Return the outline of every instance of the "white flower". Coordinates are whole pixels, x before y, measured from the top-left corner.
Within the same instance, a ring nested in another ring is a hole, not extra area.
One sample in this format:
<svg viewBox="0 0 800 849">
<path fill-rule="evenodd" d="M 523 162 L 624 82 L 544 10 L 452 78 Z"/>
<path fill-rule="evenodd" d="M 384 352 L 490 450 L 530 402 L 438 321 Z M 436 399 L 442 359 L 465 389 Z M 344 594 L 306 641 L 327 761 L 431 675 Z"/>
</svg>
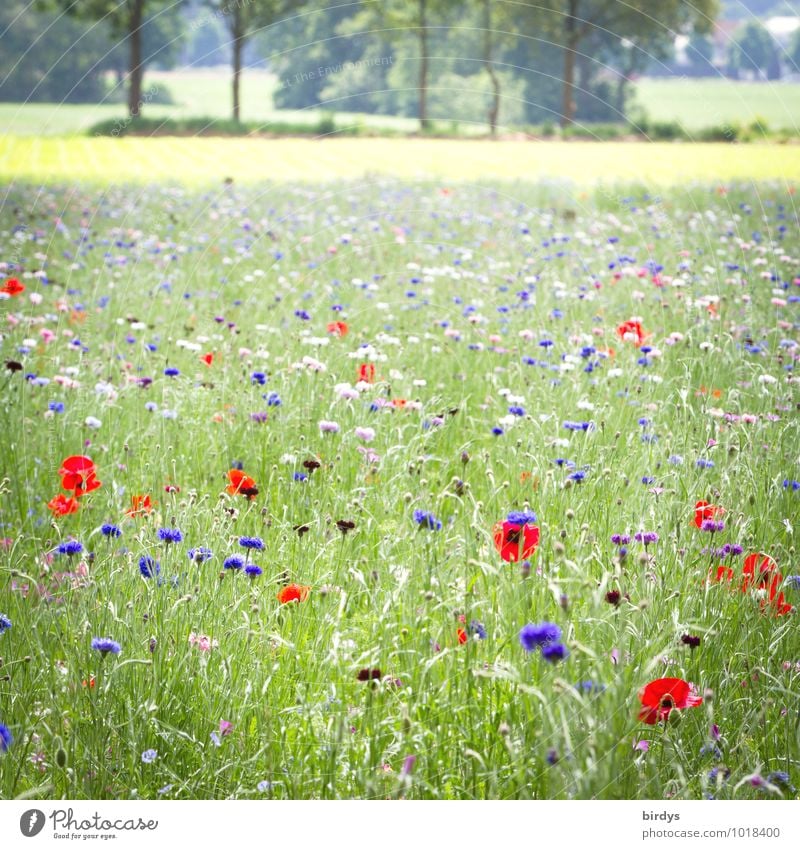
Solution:
<svg viewBox="0 0 800 849">
<path fill-rule="evenodd" d="M 777 378 L 771 375 L 767 374 L 761 374 L 758 379 L 759 383 L 772 385 L 778 383 Z"/>
<path fill-rule="evenodd" d="M 92 429 L 99 429 L 103 423 L 100 420 L 92 416 L 88 416 L 85 420 L 84 425 Z"/>
</svg>

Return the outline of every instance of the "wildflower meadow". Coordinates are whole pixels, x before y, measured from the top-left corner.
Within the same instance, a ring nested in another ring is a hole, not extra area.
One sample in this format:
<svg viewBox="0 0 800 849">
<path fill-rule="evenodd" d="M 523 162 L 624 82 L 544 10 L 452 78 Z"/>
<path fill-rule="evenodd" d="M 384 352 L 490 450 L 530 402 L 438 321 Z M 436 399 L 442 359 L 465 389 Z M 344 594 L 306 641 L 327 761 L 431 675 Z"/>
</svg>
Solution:
<svg viewBox="0 0 800 849">
<path fill-rule="evenodd" d="M 576 189 L 557 182 L 440 182 L 372 176 L 357 182 L 60 185 L 10 184 L 0 207 L 0 314 L 3 362 L 0 521 L 0 798 L 14 799 L 793 799 L 800 783 L 800 577 L 794 533 L 800 522 L 800 451 L 797 384 L 800 233 L 794 188 L 781 180 Z"/>
</svg>

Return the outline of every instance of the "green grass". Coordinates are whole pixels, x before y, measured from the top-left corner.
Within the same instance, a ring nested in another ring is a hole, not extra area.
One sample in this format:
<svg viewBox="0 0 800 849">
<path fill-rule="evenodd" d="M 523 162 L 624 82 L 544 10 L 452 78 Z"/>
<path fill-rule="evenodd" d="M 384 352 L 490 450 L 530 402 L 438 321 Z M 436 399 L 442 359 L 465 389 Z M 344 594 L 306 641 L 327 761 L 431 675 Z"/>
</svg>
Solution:
<svg viewBox="0 0 800 849">
<path fill-rule="evenodd" d="M 690 132 L 731 122 L 744 125 L 759 117 L 765 118 L 770 128 L 797 133 L 800 110 L 800 83 L 754 83 L 726 80 L 643 79 L 636 83 L 636 100 L 654 121 L 680 121 Z M 225 121 L 231 116 L 231 90 L 227 69 L 169 71 L 148 71 L 144 85 L 144 114 L 151 118 L 187 119 L 201 116 Z M 125 103 L 87 104 L 6 104 L 0 104 L 0 119 L 5 133 L 12 135 L 44 136 L 79 134 L 101 121 L 126 120 Z M 267 132 L 270 126 L 279 123 L 317 123 L 326 113 L 322 110 L 275 110 L 271 99 L 277 82 L 273 74 L 257 70 L 247 70 L 241 78 L 242 120 L 260 123 Z M 417 119 L 336 112 L 337 124 L 344 126 L 357 126 L 401 132 L 415 132 L 419 128 Z M 459 132 L 464 134 L 485 133 L 482 117 L 478 122 L 460 121 Z M 156 101 L 167 91 L 175 102 L 166 106 Z M 119 92 L 113 92 L 114 100 L 120 100 Z"/>
<path fill-rule="evenodd" d="M 0 177 L 6 180 L 88 180 L 99 182 L 169 180 L 197 184 L 218 183 L 227 177 L 246 183 L 270 180 L 281 182 L 360 178 L 383 173 L 413 179 L 424 177 L 457 180 L 468 178 L 515 180 L 545 178 L 583 185 L 621 180 L 666 186 L 677 181 L 777 179 L 792 183 L 800 179 L 800 158 L 794 146 L 669 143 L 646 144 L 575 142 L 533 142 L 408 139 L 334 139 L 158 138 L 54 138 L 0 137 Z"/>
<path fill-rule="evenodd" d="M 642 106 L 651 119 L 657 121 L 678 121 L 691 132 L 728 123 L 747 124 L 758 118 L 764 118 L 771 130 L 788 130 L 796 136 L 800 130 L 800 83 L 767 82 L 763 83 L 703 78 L 699 79 L 643 79 L 636 83 L 635 91 L 636 103 Z"/>
<path fill-rule="evenodd" d="M 150 118 L 194 118 L 200 116 L 223 120 L 230 120 L 232 108 L 231 86 L 229 76 L 225 70 L 185 70 L 173 72 L 150 71 L 146 75 L 143 87 L 143 114 Z M 6 104 L 0 104 L 0 121 L 6 134 L 24 136 L 59 136 L 85 133 L 97 122 L 118 120 L 126 123 L 127 109 L 124 103 L 88 104 Z M 327 113 L 323 110 L 275 110 L 272 103 L 272 95 L 275 85 L 275 76 L 262 71 L 248 70 L 243 74 L 241 82 L 242 120 L 261 123 L 265 132 L 275 123 L 298 123 L 315 124 Z M 418 123 L 415 119 L 364 115 L 341 112 L 336 114 L 339 125 L 357 124 L 382 129 L 409 131 L 417 129 Z M 174 101 L 171 105 L 157 102 L 168 91 Z"/>
<path fill-rule="evenodd" d="M 0 796 L 7 799 L 266 798 L 739 799 L 797 797 L 785 783 L 756 788 L 750 778 L 782 771 L 799 785 L 800 640 L 795 618 L 761 610 L 756 591 L 741 592 L 742 556 L 728 558 L 738 575 L 735 587 L 705 583 L 718 561 L 702 549 L 731 542 L 773 556 L 784 575 L 793 574 L 799 494 L 781 482 L 798 479 L 796 395 L 787 366 L 796 360 L 796 303 L 774 304 L 773 288 L 789 299 L 800 253 L 800 230 L 785 182 L 681 186 L 570 191 L 552 182 L 450 183 L 371 178 L 352 181 L 219 186 L 198 191 L 174 183 L 10 185 L 0 212 L 0 258 L 16 264 L 26 292 L 3 301 L 2 360 L 21 363 L 2 378 L 0 610 L 13 624 L 0 632 L 0 720 L 15 738 L 0 760 Z M 694 682 L 704 702 L 655 727 L 638 721 L 640 687 L 665 675 Z M 536 511 L 541 539 L 529 569 L 501 560 L 493 542 L 494 523 L 522 508 Z M 78 513 L 55 519 L 46 505 L 62 488 L 58 468 L 73 453 L 91 456 L 102 485 L 81 497 Z M 180 177 L 180 143 L 167 163 L 141 142 L 104 147 L 86 138 L 83 156 L 110 177 L 98 150 L 129 156 L 131 178 L 170 166 Z M 521 649 L 520 628 L 543 621 L 558 623 L 570 656 L 556 665 Z M 333 145 L 295 145 L 307 179 L 342 162 Z M 222 567 L 243 536 L 263 538 L 264 551 L 244 552 L 264 573 L 253 579 Z M 693 527 L 694 504 L 703 499 L 725 507 L 725 530 L 713 536 Z M 226 473 L 239 463 L 259 488 L 252 500 L 226 492 Z M 619 338 L 617 326 L 640 315 L 651 351 Z M 280 606 L 275 596 L 288 580 L 312 587 L 307 601 Z M 624 556 L 609 537 L 643 530 L 660 535 L 648 548 L 632 540 Z M 247 152 L 291 149 L 208 147 L 207 170 L 225 149 L 232 170 Z M 118 640 L 123 653 L 104 657 L 89 647 L 93 636 Z M 155 503 L 150 514 L 126 517 L 133 496 L 148 493 Z M 457 632 L 475 620 L 487 634 L 460 644 Z M 352 388 L 365 361 L 375 365 L 375 383 Z M 442 528 L 419 528 L 413 511 L 432 511 Z M 141 557 L 160 561 L 159 580 L 141 576 Z M 71 558 L 54 550 L 72 536 L 85 550 Z M 193 563 L 186 553 L 201 545 L 214 551 L 210 562 Z M 183 542 L 158 542 L 162 527 L 179 527 Z M 189 643 L 193 633 L 217 642 L 207 654 Z M 350 325 L 343 339 L 326 332 L 332 318 Z M 107 521 L 122 527 L 120 539 L 102 536 Z M 364 669 L 381 670 L 373 685 L 357 680 Z M 337 421 L 339 433 L 321 433 L 320 421 Z M 364 443 L 356 428 L 372 427 L 375 439 Z M 800 589 L 785 586 L 791 603 L 800 605 Z M 681 641 L 687 633 L 701 638 L 694 651 Z M 233 728 L 214 745 L 223 719 Z"/>
</svg>

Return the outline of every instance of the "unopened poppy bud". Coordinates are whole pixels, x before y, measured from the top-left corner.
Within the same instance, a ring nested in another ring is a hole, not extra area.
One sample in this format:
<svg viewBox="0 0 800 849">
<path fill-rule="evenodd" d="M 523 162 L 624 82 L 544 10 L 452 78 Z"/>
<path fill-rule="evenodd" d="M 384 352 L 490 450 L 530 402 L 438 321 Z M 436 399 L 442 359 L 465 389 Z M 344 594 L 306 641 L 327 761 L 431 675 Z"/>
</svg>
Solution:
<svg viewBox="0 0 800 849">
<path fill-rule="evenodd" d="M 466 465 L 470 460 L 470 456 L 468 452 L 464 451 L 461 454 L 461 460 L 462 464 Z"/>
<path fill-rule="evenodd" d="M 568 509 L 565 514 L 566 518 L 570 520 L 574 518 L 574 512 L 572 509 Z"/>
<path fill-rule="evenodd" d="M 68 760 L 67 753 L 63 747 L 63 743 L 61 739 L 57 737 L 54 741 L 54 746 L 56 750 L 55 757 L 55 761 L 57 766 L 62 769 L 66 767 Z"/>
<path fill-rule="evenodd" d="M 558 556 L 563 556 L 565 553 L 565 547 L 560 541 L 556 541 L 553 543 L 553 547 L 554 553 Z"/>
<path fill-rule="evenodd" d="M 508 736 L 510 732 L 510 726 L 505 722 L 501 722 L 498 728 L 498 733 L 502 736 Z"/>
</svg>

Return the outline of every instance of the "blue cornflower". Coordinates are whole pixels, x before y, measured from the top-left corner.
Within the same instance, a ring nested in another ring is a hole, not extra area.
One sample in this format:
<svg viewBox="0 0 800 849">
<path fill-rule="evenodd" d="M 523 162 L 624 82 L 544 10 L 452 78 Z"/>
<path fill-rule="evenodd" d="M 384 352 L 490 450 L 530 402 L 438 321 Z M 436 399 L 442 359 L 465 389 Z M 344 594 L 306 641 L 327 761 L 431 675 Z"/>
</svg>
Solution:
<svg viewBox="0 0 800 849">
<path fill-rule="evenodd" d="M 586 477 L 586 472 L 582 471 L 576 471 L 569 475 L 568 479 L 578 483 L 580 483 L 584 481 Z"/>
<path fill-rule="evenodd" d="M 13 742 L 13 737 L 8 727 L 2 723 L 0 723 L 0 752 L 7 752 Z"/>
<path fill-rule="evenodd" d="M 101 526 L 100 530 L 102 535 L 109 537 L 118 537 L 122 535 L 121 529 L 117 526 L 112 524 L 106 523 Z"/>
<path fill-rule="evenodd" d="M 651 485 L 655 482 L 655 478 L 651 476 L 643 476 L 641 479 L 641 483 L 645 485 Z"/>
<path fill-rule="evenodd" d="M 293 475 L 293 480 L 296 482 L 306 482 L 308 479 L 308 475 L 296 471 Z"/>
<path fill-rule="evenodd" d="M 158 754 L 156 750 L 152 749 L 148 749 L 142 753 L 141 758 L 142 762 L 146 764 L 150 764 L 154 762 L 157 758 Z"/>
<path fill-rule="evenodd" d="M 10 619 L 4 614 L 0 614 L 0 634 L 12 628 L 12 623 Z"/>
<path fill-rule="evenodd" d="M 471 620 L 468 626 L 469 633 L 476 635 L 478 639 L 483 640 L 487 638 L 487 632 L 484 625 L 479 620 Z"/>
<path fill-rule="evenodd" d="M 561 635 L 561 630 L 559 626 L 553 623 L 547 622 L 543 622 L 539 624 L 533 624 L 531 623 L 524 625 L 519 634 L 520 642 L 525 651 L 531 652 L 543 646 L 557 641 Z"/>
<path fill-rule="evenodd" d="M 139 559 L 139 569 L 142 576 L 149 579 L 160 573 L 160 566 L 159 562 L 148 556 L 144 555 Z"/>
<path fill-rule="evenodd" d="M 414 510 L 413 519 L 421 528 L 425 528 L 431 530 L 442 530 L 442 522 L 436 518 L 432 512 L 424 511 L 420 509 Z"/>
<path fill-rule="evenodd" d="M 172 367 L 168 367 L 163 372 L 165 376 L 171 377 L 178 376 L 180 373 L 179 369 Z"/>
<path fill-rule="evenodd" d="M 535 524 L 537 521 L 537 516 L 532 510 L 525 510 L 523 511 L 512 511 L 507 514 L 506 521 L 513 525 L 522 526 L 528 524 Z"/>
<path fill-rule="evenodd" d="M 800 490 L 800 482 L 795 480 L 783 479 L 783 488 L 786 489 L 790 488 L 794 491 Z"/>
<path fill-rule="evenodd" d="M 264 544 L 262 539 L 258 537 L 251 537 L 241 536 L 238 542 L 240 546 L 247 549 L 262 550 L 264 549 Z"/>
<path fill-rule="evenodd" d="M 52 401 L 54 402 L 49 402 L 48 407 L 49 410 L 57 414 L 63 414 L 65 410 L 65 406 L 63 402 L 57 401 Z"/>
<path fill-rule="evenodd" d="M 790 575 L 785 578 L 785 583 L 787 587 L 791 587 L 795 589 L 800 588 L 800 575 Z"/>
<path fill-rule="evenodd" d="M 606 687 L 604 684 L 591 681 L 590 679 L 578 682 L 574 685 L 576 690 L 586 693 L 601 693 L 605 691 Z"/>
<path fill-rule="evenodd" d="M 713 468 L 715 464 L 712 460 L 707 459 L 703 458 L 699 458 L 696 462 L 696 467 L 701 468 Z"/>
<path fill-rule="evenodd" d="M 121 648 L 120 644 L 109 638 L 100 638 L 94 637 L 91 642 L 91 648 L 100 652 L 104 656 L 109 653 L 116 655 L 121 652 Z"/>
<path fill-rule="evenodd" d="M 538 344 L 540 347 L 547 348 L 548 348 L 554 345 L 553 341 L 548 339 L 543 339 L 545 340 L 541 340 Z"/>
<path fill-rule="evenodd" d="M 766 778 L 767 782 L 771 784 L 781 784 L 786 786 L 792 794 L 797 791 L 791 782 L 790 776 L 787 772 L 781 771 L 775 771 L 768 774 Z"/>
<path fill-rule="evenodd" d="M 556 663 L 567 658 L 569 655 L 569 651 L 566 646 L 561 643 L 550 643 L 542 647 L 542 657 L 547 661 L 551 663 Z"/>
<path fill-rule="evenodd" d="M 244 568 L 245 562 L 244 558 L 239 555 L 234 555 L 225 559 L 223 563 L 223 569 L 240 570 Z"/>
<path fill-rule="evenodd" d="M 310 315 L 307 311 L 303 310 L 294 310 L 294 316 L 302 320 L 307 321 L 311 319 Z"/>
<path fill-rule="evenodd" d="M 668 463 L 671 465 L 678 466 L 683 464 L 683 457 L 680 455 L 671 455 L 668 459 Z"/>
<path fill-rule="evenodd" d="M 158 538 L 162 541 L 168 544 L 182 542 L 183 538 L 182 532 L 176 528 L 160 528 L 158 531 Z"/>
<path fill-rule="evenodd" d="M 251 375 L 251 383 L 260 385 L 264 385 L 267 381 L 267 377 L 265 373 L 261 372 L 253 372 Z"/>
<path fill-rule="evenodd" d="M 71 556 L 81 553 L 83 550 L 83 546 L 78 540 L 70 540 L 61 543 L 57 546 L 56 553 Z"/>
<path fill-rule="evenodd" d="M 188 555 L 189 559 L 197 563 L 202 563 L 212 558 L 213 553 L 209 548 L 200 546 L 202 547 L 193 548 L 189 550 Z"/>
<path fill-rule="evenodd" d="M 263 574 L 263 570 L 258 566 L 254 564 L 249 564 L 245 567 L 244 571 L 249 577 L 253 579 Z"/>
<path fill-rule="evenodd" d="M 282 402 L 277 392 L 272 392 L 267 396 L 266 400 L 269 407 L 276 407 L 281 406 Z"/>
<path fill-rule="evenodd" d="M 496 436 L 504 435 L 503 434 L 504 432 L 502 428 L 496 426 L 492 428 L 492 434 Z"/>
<path fill-rule="evenodd" d="M 513 415 L 521 417 L 525 415 L 525 409 L 520 406 L 508 406 L 508 412 Z"/>
</svg>

